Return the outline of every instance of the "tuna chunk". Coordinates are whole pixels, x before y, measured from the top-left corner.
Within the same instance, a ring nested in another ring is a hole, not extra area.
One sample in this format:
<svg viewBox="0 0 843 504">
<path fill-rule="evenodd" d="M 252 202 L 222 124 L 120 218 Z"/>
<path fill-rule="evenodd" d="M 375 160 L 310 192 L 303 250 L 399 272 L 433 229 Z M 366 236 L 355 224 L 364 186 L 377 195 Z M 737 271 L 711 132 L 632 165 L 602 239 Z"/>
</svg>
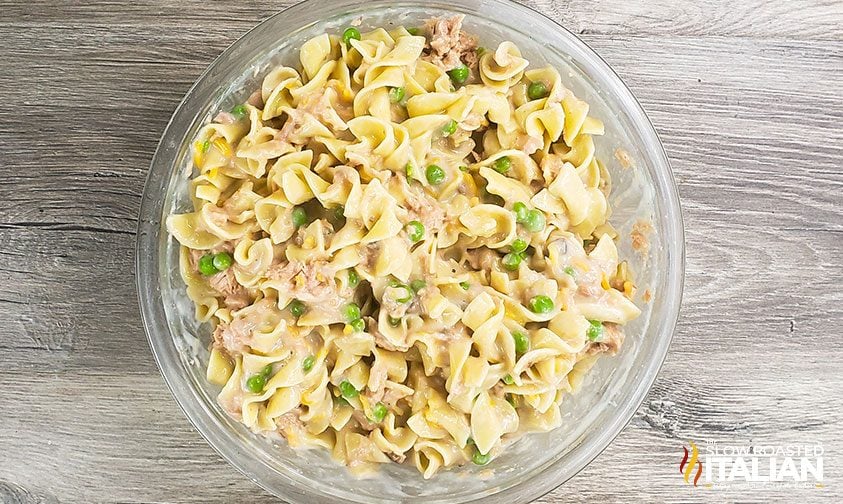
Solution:
<svg viewBox="0 0 843 504">
<path fill-rule="evenodd" d="M 209 277 L 208 282 L 211 287 L 223 296 L 226 307 L 232 310 L 236 310 L 247 306 L 250 302 L 250 296 L 248 290 L 237 282 L 235 275 L 231 267 L 225 270 Z"/>
<path fill-rule="evenodd" d="M 311 126 L 315 123 L 320 123 L 329 127 L 335 132 L 344 131 L 348 129 L 346 121 L 353 117 L 353 111 L 347 103 L 341 100 L 334 88 L 329 87 L 321 91 L 317 91 L 303 96 L 298 106 L 293 109 L 285 109 L 287 119 L 283 126 L 276 134 L 274 140 L 283 143 L 304 145 L 311 140 Z"/>
<path fill-rule="evenodd" d="M 270 279 L 274 280 L 289 281 L 302 269 L 302 263 L 295 261 L 285 262 L 272 264 L 266 272 L 266 276 Z"/>
<path fill-rule="evenodd" d="M 497 253 L 490 249 L 485 247 L 480 247 L 480 248 L 469 250 L 465 252 L 465 256 L 469 264 L 474 270 L 483 271 L 491 271 L 493 268 L 495 263 L 499 257 Z"/>
<path fill-rule="evenodd" d="M 305 427 L 299 416 L 303 413 L 303 407 L 299 406 L 275 419 L 276 426 L 279 433 L 286 437 L 290 435 L 295 435 L 304 431 Z"/>
<path fill-rule="evenodd" d="M 212 335 L 213 343 L 214 347 L 222 350 L 226 350 L 225 342 L 224 338 L 224 334 L 228 327 L 228 324 L 224 322 L 220 322 L 215 328 Z"/>
<path fill-rule="evenodd" d="M 361 428 L 367 431 L 372 431 L 378 428 L 378 424 L 374 423 L 366 417 L 366 414 L 361 410 L 355 409 L 352 414 L 352 418 L 358 423 Z"/>
<path fill-rule="evenodd" d="M 221 272 L 206 278 L 210 287 L 217 291 L 224 299 L 225 306 L 233 311 L 247 306 L 251 300 L 250 295 L 248 290 L 237 282 L 233 269 L 235 265 Z M 190 249 L 190 259 L 192 267 L 195 271 L 198 271 L 198 264 L 200 259 L 207 254 L 214 254 L 225 251 L 230 253 L 234 248 L 227 242 L 210 251 L 196 250 Z"/>
<path fill-rule="evenodd" d="M 250 95 L 247 101 L 250 105 L 263 109 L 264 105 L 261 94 L 261 90 L 259 89 Z"/>
<path fill-rule="evenodd" d="M 288 263 L 273 265 L 267 272 L 268 278 L 282 281 L 289 284 L 287 288 L 291 296 L 307 303 L 316 303 L 329 301 L 348 293 L 340 293 L 335 277 L 336 271 L 325 261 L 316 261 L 305 263 L 293 261 Z"/>
<path fill-rule="evenodd" d="M 213 333 L 213 341 L 215 346 L 223 350 L 231 356 L 236 356 L 242 354 L 250 342 L 251 334 L 251 325 L 243 323 L 243 319 L 236 319 L 230 324 L 222 323 L 218 324 Z"/>
<path fill-rule="evenodd" d="M 603 323 L 604 329 L 602 338 L 600 340 L 591 343 L 587 350 L 591 354 L 601 353 L 605 352 L 611 355 L 616 354 L 623 342 L 624 338 L 624 334 L 622 330 L 617 324 L 611 323 Z"/>
<path fill-rule="evenodd" d="M 444 227 L 445 217 L 445 213 L 442 207 L 438 202 L 423 191 L 413 188 L 407 187 L 405 191 L 405 199 L 404 203 L 410 214 L 410 219 L 420 221 L 425 227 L 426 230 L 433 231 L 439 231 Z"/>
<path fill-rule="evenodd" d="M 429 37 L 427 48 L 427 55 L 422 57 L 447 71 L 464 64 L 472 68 L 476 68 L 477 64 L 476 48 L 477 40 L 461 31 L 464 15 L 457 15 L 450 18 L 435 18 L 427 21 L 426 26 Z"/>
<path fill-rule="evenodd" d="M 249 307 L 247 315 L 235 317 L 230 324 L 222 323 L 218 324 L 213 334 L 213 341 L 215 346 L 224 350 L 231 356 L 236 356 L 242 353 L 252 342 L 253 332 L 257 329 L 266 330 L 267 326 L 273 327 L 279 323 L 276 306 L 274 300 L 266 298 Z"/>
<path fill-rule="evenodd" d="M 220 112 L 214 117 L 213 122 L 223 124 L 232 124 L 237 121 L 236 117 L 232 114 L 228 112 L 223 111 Z"/>
</svg>

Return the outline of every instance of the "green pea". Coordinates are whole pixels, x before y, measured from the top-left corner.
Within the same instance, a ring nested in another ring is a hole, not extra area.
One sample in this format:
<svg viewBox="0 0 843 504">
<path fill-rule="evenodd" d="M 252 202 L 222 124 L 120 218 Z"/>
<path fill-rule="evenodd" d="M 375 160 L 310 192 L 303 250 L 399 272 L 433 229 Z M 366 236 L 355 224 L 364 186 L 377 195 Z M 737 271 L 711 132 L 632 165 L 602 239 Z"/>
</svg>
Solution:
<svg viewBox="0 0 843 504">
<path fill-rule="evenodd" d="M 529 350 L 530 346 L 530 341 L 527 335 L 520 331 L 513 331 L 512 335 L 514 342 L 515 350 L 517 354 L 521 354 L 525 353 Z"/>
<path fill-rule="evenodd" d="M 389 89 L 388 94 L 389 98 L 392 103 L 398 103 L 402 101 L 405 95 L 405 89 L 402 87 L 393 87 Z"/>
<path fill-rule="evenodd" d="M 262 392 L 265 386 L 266 382 L 266 377 L 261 374 L 256 374 L 247 379 L 246 386 L 249 391 L 253 393 L 258 393 Z"/>
<path fill-rule="evenodd" d="M 359 275 L 354 268 L 348 269 L 348 283 L 349 287 L 354 288 L 358 286 L 360 279 Z"/>
<path fill-rule="evenodd" d="M 523 224 L 526 229 L 531 232 L 537 232 L 541 231 L 545 228 L 546 222 L 544 214 L 538 210 L 534 209 L 529 211 L 525 220 Z"/>
<path fill-rule="evenodd" d="M 524 239 L 520 238 L 516 238 L 510 245 L 511 251 L 515 253 L 521 253 L 527 250 L 528 244 Z"/>
<path fill-rule="evenodd" d="M 412 178 L 414 173 L 413 166 L 409 163 L 407 163 L 406 167 L 405 165 L 405 170 L 407 178 L 410 179 Z"/>
<path fill-rule="evenodd" d="M 302 368 L 305 373 L 309 372 L 314 366 L 315 364 L 315 357 L 312 355 L 308 355 L 302 362 Z"/>
<path fill-rule="evenodd" d="M 339 385 L 339 389 L 341 394 L 343 398 L 350 399 L 356 398 L 359 394 L 359 391 L 347 380 L 343 380 Z"/>
<path fill-rule="evenodd" d="M 494 161 L 491 166 L 496 172 L 503 174 L 507 172 L 511 167 L 511 159 L 507 156 L 499 158 Z"/>
<path fill-rule="evenodd" d="M 267 364 L 260 372 L 260 374 L 266 378 L 267 378 L 272 374 L 273 370 L 273 365 L 271 364 Z"/>
<path fill-rule="evenodd" d="M 549 297 L 544 295 L 537 295 L 529 300 L 529 309 L 535 313 L 541 314 L 545 314 L 550 312 L 554 309 L 554 304 L 553 300 Z"/>
<path fill-rule="evenodd" d="M 372 414 L 371 420 L 377 423 L 383 421 L 387 414 L 387 408 L 383 403 L 379 402 L 372 407 L 371 415 Z"/>
<path fill-rule="evenodd" d="M 449 136 L 455 133 L 457 129 L 458 125 L 456 121 L 452 119 L 442 128 L 442 132 L 444 136 Z"/>
<path fill-rule="evenodd" d="M 209 151 L 211 144 L 210 140 L 204 140 L 201 145 L 201 149 L 200 149 L 202 153 L 206 153 Z"/>
<path fill-rule="evenodd" d="M 413 296 L 412 292 L 408 286 L 400 286 L 399 288 L 404 290 L 405 294 L 400 297 L 397 297 L 395 300 L 400 303 L 406 303 L 412 300 Z"/>
<path fill-rule="evenodd" d="M 464 65 L 460 65 L 447 72 L 453 82 L 457 84 L 462 84 L 466 82 L 469 76 L 469 71 L 468 67 Z"/>
<path fill-rule="evenodd" d="M 426 283 L 424 280 L 420 279 L 416 279 L 411 282 L 410 285 L 411 290 L 415 293 L 417 293 L 426 287 Z"/>
<path fill-rule="evenodd" d="M 572 266 L 568 266 L 564 268 L 564 272 L 569 275 L 573 277 L 577 276 L 576 275 L 576 273 L 573 267 Z"/>
<path fill-rule="evenodd" d="M 521 202 L 516 202 L 513 206 L 513 211 L 516 217 L 516 222 L 521 223 L 525 222 L 528 216 L 529 210 L 525 203 Z"/>
<path fill-rule="evenodd" d="M 351 327 L 354 332 L 362 332 L 364 331 L 366 327 L 365 322 L 361 319 L 357 319 L 349 323 Z"/>
<path fill-rule="evenodd" d="M 242 119 L 248 115 L 248 110 L 245 105 L 241 104 L 236 106 L 232 108 L 231 113 L 233 115 L 238 119 Z"/>
<path fill-rule="evenodd" d="M 304 303 L 298 300 L 294 299 L 287 305 L 292 315 L 297 318 L 304 314 L 306 310 L 306 307 Z"/>
<path fill-rule="evenodd" d="M 587 330 L 587 336 L 590 341 L 595 341 L 599 340 L 602 336 L 604 332 L 604 327 L 601 321 L 589 320 L 589 327 Z"/>
<path fill-rule="evenodd" d="M 543 98 L 548 95 L 548 91 L 546 86 L 543 82 L 539 81 L 534 82 L 530 83 L 527 89 L 527 95 L 531 100 L 535 100 Z"/>
<path fill-rule="evenodd" d="M 472 461 L 474 464 L 482 466 L 488 464 L 491 458 L 489 454 L 483 454 L 477 449 L 472 456 Z"/>
<path fill-rule="evenodd" d="M 308 218 L 307 213 L 304 208 L 296 207 L 292 212 L 292 217 L 291 215 L 293 225 L 298 228 L 306 223 Z"/>
<path fill-rule="evenodd" d="M 464 281 L 459 283 L 460 287 L 464 290 L 469 290 L 470 286 L 470 285 L 468 282 Z"/>
<path fill-rule="evenodd" d="M 514 384 L 514 378 L 509 374 L 508 374 L 504 376 L 502 380 L 505 384 L 510 385 Z"/>
<path fill-rule="evenodd" d="M 401 319 L 400 318 L 396 318 L 389 316 L 388 318 L 388 322 L 390 326 L 394 327 L 398 327 L 401 323 Z"/>
<path fill-rule="evenodd" d="M 507 253 L 502 259 L 502 264 L 504 268 L 510 271 L 514 271 L 517 270 L 523 258 L 522 254 L 516 253 Z"/>
<path fill-rule="evenodd" d="M 416 27 L 410 27 L 412 28 L 407 28 L 407 31 L 410 35 L 417 36 L 420 34 L 420 29 Z"/>
<path fill-rule="evenodd" d="M 436 165 L 429 165 L 426 170 L 426 177 L 428 182 L 433 185 L 437 185 L 442 183 L 445 179 L 446 176 L 444 170 L 440 167 Z"/>
<path fill-rule="evenodd" d="M 198 268 L 201 274 L 206 276 L 210 276 L 215 274 L 219 272 L 214 265 L 214 254 L 206 254 L 199 259 L 198 264 Z"/>
<path fill-rule="evenodd" d="M 357 28 L 353 27 L 349 27 L 343 32 L 342 39 L 343 43 L 347 46 L 350 46 L 350 42 L 352 39 L 357 40 L 361 40 L 361 33 Z"/>
<path fill-rule="evenodd" d="M 420 221 L 414 220 L 409 222 L 406 226 L 407 233 L 410 240 L 414 243 L 421 241 L 424 237 L 425 231 L 425 227 Z"/>
<path fill-rule="evenodd" d="M 213 255 L 213 265 L 217 270 L 221 271 L 225 270 L 231 266 L 233 262 L 233 258 L 229 253 L 225 252 L 221 252 Z"/>
<path fill-rule="evenodd" d="M 361 318 L 361 312 L 359 306 L 355 303 L 349 303 L 344 307 L 343 314 L 347 322 L 351 322 Z"/>
</svg>

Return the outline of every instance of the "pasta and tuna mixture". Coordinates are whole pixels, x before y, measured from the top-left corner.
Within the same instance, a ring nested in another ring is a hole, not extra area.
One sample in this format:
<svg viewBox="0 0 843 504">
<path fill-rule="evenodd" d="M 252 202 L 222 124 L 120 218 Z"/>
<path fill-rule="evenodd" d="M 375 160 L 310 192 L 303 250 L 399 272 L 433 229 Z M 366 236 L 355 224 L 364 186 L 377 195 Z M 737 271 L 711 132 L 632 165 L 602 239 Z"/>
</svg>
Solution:
<svg viewBox="0 0 843 504">
<path fill-rule="evenodd" d="M 352 26 L 343 33 L 318 35 L 300 47 L 301 68 L 273 68 L 247 101 L 202 127 L 193 145 L 192 212 L 168 217 L 168 229 L 181 245 L 181 271 L 199 320 L 215 326 L 206 378 L 221 387 L 219 406 L 255 432 L 285 438 L 292 447 L 321 447 L 356 474 L 369 474 L 388 462 L 413 464 L 427 479 L 442 468 L 468 463 L 485 465 L 523 433 L 549 430 L 561 425 L 560 403 L 579 383 L 601 353 L 616 353 L 624 338 L 621 326 L 640 314 L 632 299 L 634 288 L 626 263 L 619 260 L 613 228 L 607 223 L 609 182 L 605 168 L 595 157 L 594 136 L 604 133 L 602 121 L 589 115 L 589 105 L 567 89 L 553 67 L 532 68 L 511 41 L 485 49 L 461 29 L 462 17 L 431 20 L 424 28 L 360 31 Z"/>
</svg>

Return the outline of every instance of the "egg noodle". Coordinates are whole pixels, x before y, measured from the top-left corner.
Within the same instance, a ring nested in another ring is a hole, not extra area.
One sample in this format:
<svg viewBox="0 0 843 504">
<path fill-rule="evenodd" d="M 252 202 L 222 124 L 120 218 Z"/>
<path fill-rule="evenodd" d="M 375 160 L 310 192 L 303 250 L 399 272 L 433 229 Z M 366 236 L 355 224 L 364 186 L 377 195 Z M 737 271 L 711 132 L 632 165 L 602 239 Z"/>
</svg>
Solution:
<svg viewBox="0 0 843 504">
<path fill-rule="evenodd" d="M 284 437 L 292 447 L 323 448 L 357 475 L 372 474 L 380 464 L 410 462 L 427 478 L 443 468 L 469 462 L 484 466 L 523 433 L 552 430 L 561 424 L 560 401 L 577 387 L 600 353 L 617 351 L 624 337 L 620 327 L 641 313 L 632 301 L 634 288 L 626 263 L 619 261 L 607 201 L 610 185 L 604 165 L 595 158 L 594 136 L 604 134 L 603 122 L 588 115 L 589 106 L 563 85 L 559 73 L 551 67 L 533 69 L 511 41 L 485 51 L 460 29 L 462 17 L 432 21 L 420 32 L 403 28 L 319 35 L 300 48 L 301 70 L 283 66 L 272 69 L 248 101 L 201 128 L 193 145 L 194 172 L 190 184 L 193 212 L 168 216 L 167 229 L 181 245 L 180 268 L 198 320 L 215 326 L 207 379 L 222 387 L 217 400 L 224 410 L 256 433 Z"/>
</svg>

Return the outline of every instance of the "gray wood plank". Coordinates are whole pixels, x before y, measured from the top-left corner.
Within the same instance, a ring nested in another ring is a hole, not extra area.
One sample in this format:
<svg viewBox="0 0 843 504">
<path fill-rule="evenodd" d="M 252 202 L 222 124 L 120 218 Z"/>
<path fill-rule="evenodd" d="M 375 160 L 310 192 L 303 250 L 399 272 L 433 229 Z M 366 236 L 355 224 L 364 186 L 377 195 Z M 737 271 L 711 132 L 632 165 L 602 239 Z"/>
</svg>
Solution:
<svg viewBox="0 0 843 504">
<path fill-rule="evenodd" d="M 838 285 L 843 269 L 843 12 L 838 1 L 583 1 L 526 1 L 578 33 L 619 72 L 648 111 L 671 157 L 681 193 L 687 231 L 687 276 L 682 318 L 662 374 L 630 425 L 591 466 L 539 502 L 698 502 L 843 501 L 843 469 L 834 457 L 843 449 L 838 433 L 843 402 L 842 348 L 836 342 L 843 317 L 843 296 Z M 245 30 L 290 2 L 177 1 L 60 3 L 16 0 L 0 4 L 0 95 L 7 106 L 0 108 L 0 249 L 6 254 L 0 268 L 0 502 L 275 502 L 216 455 L 190 426 L 163 385 L 140 326 L 132 270 L 136 215 L 149 160 L 172 110 L 206 65 Z M 823 442 L 827 452 L 826 488 L 786 491 L 763 490 L 727 493 L 687 488 L 677 473 L 682 444 L 689 440 L 730 442 Z"/>
<path fill-rule="evenodd" d="M 550 0 L 528 0 L 523 3 L 550 16 L 577 33 L 606 34 L 724 36 L 749 38 L 840 39 L 842 35 L 840 3 L 833 0 L 802 0 L 787 2 L 772 0 L 751 0 L 740 2 L 724 0 L 708 0 L 700 2 L 661 0 L 642 2 L 630 2 L 622 0 L 573 0 L 565 2 Z M 182 27 L 200 25 L 248 26 L 296 2 L 286 0 L 269 2 L 243 1 L 198 2 L 194 0 L 153 0 L 139 4 L 108 0 L 87 1 L 83 3 L 56 3 L 38 0 L 33 2 L 9 1 L 4 13 L 17 24 L 36 25 L 46 22 L 61 25 L 75 23 L 117 25 L 136 24 L 168 25 Z"/>
<path fill-rule="evenodd" d="M 813 1 L 781 2 L 774 0 L 750 0 L 739 2 L 724 0 L 709 0 L 696 2 L 664 0 L 637 2 L 614 0 L 555 2 L 551 0 L 533 0 L 526 3 L 556 19 L 575 32 L 589 34 L 723 36 L 753 39 L 764 38 L 815 39 L 840 39 L 842 34 L 840 22 L 842 15 L 838 1 Z"/>
</svg>

